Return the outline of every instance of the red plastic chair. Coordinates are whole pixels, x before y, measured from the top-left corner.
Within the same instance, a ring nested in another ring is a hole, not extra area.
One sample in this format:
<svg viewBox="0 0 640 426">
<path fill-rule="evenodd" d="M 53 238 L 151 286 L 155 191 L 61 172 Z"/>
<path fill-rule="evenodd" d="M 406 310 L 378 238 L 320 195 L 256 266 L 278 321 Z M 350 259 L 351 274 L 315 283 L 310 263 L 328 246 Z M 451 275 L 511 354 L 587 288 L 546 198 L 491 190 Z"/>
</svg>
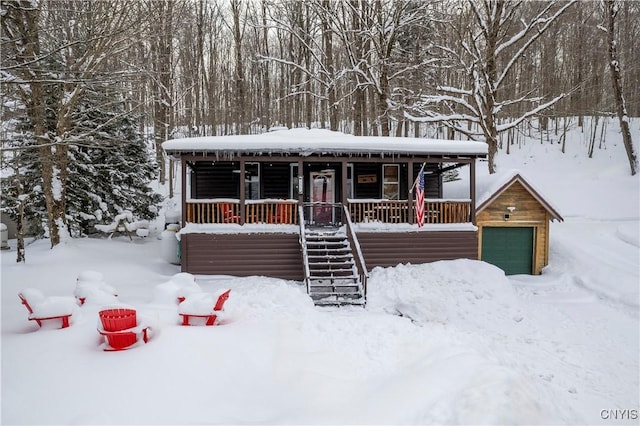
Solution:
<svg viewBox="0 0 640 426">
<path fill-rule="evenodd" d="M 181 325 L 185 326 L 196 325 L 191 322 L 195 317 L 203 320 L 205 326 L 211 326 L 219 324 L 224 305 L 230 294 L 230 289 L 225 289 L 218 294 L 215 304 L 213 302 L 214 295 L 203 293 L 189 295 L 185 301 L 180 305 L 178 314 L 182 317 Z M 213 304 L 213 309 L 210 308 Z M 204 310 L 202 307 L 204 303 Z"/>
<path fill-rule="evenodd" d="M 121 308 L 105 309 L 99 312 L 100 322 L 98 329 L 99 334 L 105 337 L 104 351 L 118 351 L 128 349 L 134 346 L 139 342 L 147 343 L 150 339 L 151 335 L 151 327 L 138 320 L 136 311 L 132 309 Z"/>
<path fill-rule="evenodd" d="M 46 298 L 39 290 L 30 288 L 21 291 L 18 295 L 23 305 L 25 306 L 29 313 L 28 319 L 35 321 L 41 328 L 46 321 L 52 324 L 59 322 L 59 328 L 65 328 L 69 327 L 71 318 L 75 307 L 75 301 L 73 298 L 55 297 L 50 297 Z"/>
<path fill-rule="evenodd" d="M 234 205 L 231 203 L 222 203 L 219 204 L 221 211 L 222 215 L 222 219 L 224 223 L 240 223 L 240 216 L 234 214 Z"/>
<path fill-rule="evenodd" d="M 286 224 L 290 222 L 289 219 L 290 204 L 278 204 L 275 209 L 277 214 L 271 216 L 269 220 L 270 223 L 279 224 Z"/>
</svg>

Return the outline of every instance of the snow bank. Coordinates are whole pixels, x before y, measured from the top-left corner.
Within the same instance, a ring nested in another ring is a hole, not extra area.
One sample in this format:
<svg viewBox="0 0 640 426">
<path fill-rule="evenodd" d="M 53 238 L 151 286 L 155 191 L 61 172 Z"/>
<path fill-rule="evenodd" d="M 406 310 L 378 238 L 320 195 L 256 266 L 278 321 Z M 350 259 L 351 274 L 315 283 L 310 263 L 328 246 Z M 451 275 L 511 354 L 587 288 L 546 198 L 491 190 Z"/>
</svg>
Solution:
<svg viewBox="0 0 640 426">
<path fill-rule="evenodd" d="M 372 271 L 369 287 L 369 307 L 404 316 L 419 324 L 434 323 L 444 324 L 468 321 L 467 326 L 483 329 L 490 329 L 499 325 L 505 321 L 518 321 L 522 319 L 518 303 L 510 283 L 501 269 L 485 263 L 461 258 L 460 260 L 416 265 L 402 265 L 392 268 L 376 268 Z"/>
</svg>

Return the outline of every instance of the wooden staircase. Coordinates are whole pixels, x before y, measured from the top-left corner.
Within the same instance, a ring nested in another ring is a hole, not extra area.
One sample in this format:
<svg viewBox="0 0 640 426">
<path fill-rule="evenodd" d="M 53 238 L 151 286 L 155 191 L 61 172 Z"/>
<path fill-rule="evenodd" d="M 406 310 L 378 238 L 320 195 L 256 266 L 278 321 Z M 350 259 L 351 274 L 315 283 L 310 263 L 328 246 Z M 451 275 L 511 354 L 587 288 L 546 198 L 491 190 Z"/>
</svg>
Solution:
<svg viewBox="0 0 640 426">
<path fill-rule="evenodd" d="M 365 305 L 365 290 L 362 275 L 358 270 L 349 239 L 343 228 L 327 227 L 312 227 L 306 226 L 303 235 L 304 258 L 307 274 L 306 278 L 308 293 L 316 305 Z"/>
</svg>

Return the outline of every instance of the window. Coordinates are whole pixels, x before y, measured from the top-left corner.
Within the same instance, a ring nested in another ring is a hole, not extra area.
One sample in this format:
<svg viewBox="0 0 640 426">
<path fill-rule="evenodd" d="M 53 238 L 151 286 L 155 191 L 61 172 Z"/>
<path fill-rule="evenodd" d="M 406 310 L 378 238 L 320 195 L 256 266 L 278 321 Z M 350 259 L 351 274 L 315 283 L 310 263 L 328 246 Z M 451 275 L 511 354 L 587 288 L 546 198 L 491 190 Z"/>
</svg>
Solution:
<svg viewBox="0 0 640 426">
<path fill-rule="evenodd" d="M 260 198 L 260 170 L 259 163 L 245 163 L 245 198 L 248 199 L 255 200 Z"/>
<path fill-rule="evenodd" d="M 392 200 L 399 200 L 399 165 L 395 164 L 383 164 L 383 179 L 382 198 Z"/>
</svg>

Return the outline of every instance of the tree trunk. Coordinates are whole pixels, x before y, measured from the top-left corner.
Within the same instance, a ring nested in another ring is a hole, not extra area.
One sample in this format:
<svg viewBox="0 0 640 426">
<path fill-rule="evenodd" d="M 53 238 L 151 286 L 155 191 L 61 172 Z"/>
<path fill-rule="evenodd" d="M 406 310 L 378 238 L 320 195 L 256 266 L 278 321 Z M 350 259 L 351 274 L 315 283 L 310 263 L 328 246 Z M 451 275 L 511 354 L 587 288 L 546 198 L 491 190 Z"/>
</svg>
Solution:
<svg viewBox="0 0 640 426">
<path fill-rule="evenodd" d="M 618 5 L 615 0 L 605 0 L 605 7 L 608 41 L 608 46 L 609 66 L 614 94 L 616 113 L 618 117 L 623 140 L 630 166 L 631 175 L 637 174 L 638 164 L 637 155 L 633 147 L 624 97 L 622 91 L 622 72 L 616 45 L 615 30 L 615 23 Z"/>
<path fill-rule="evenodd" d="M 327 89 L 328 115 L 329 119 L 329 129 L 333 131 L 338 131 L 338 113 L 335 80 L 335 70 L 333 54 L 333 45 L 332 32 L 330 27 L 329 18 L 324 12 L 321 17 L 323 39 L 325 54 L 325 62 L 329 76 L 329 83 Z M 323 7 L 327 9 L 330 7 L 330 0 L 323 0 Z"/>
</svg>

